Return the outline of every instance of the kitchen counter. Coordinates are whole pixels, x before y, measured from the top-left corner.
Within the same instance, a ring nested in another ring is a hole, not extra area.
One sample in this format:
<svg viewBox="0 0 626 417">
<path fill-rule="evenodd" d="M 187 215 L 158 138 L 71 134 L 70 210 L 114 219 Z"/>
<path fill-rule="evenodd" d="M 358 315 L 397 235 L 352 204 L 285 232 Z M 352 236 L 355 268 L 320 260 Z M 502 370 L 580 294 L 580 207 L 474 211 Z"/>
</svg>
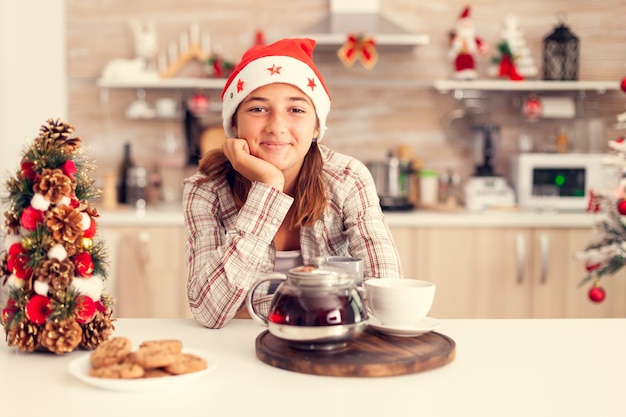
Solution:
<svg viewBox="0 0 626 417">
<path fill-rule="evenodd" d="M 44 415 L 49 417 L 100 416 L 273 416 L 480 416 L 616 417 L 626 415 L 626 403 L 623 399 L 626 366 L 626 319 L 514 320 L 444 320 L 438 330 L 456 341 L 456 358 L 441 368 L 410 375 L 379 378 L 349 378 L 309 375 L 273 368 L 255 357 L 255 339 L 264 329 L 251 320 L 235 320 L 221 330 L 205 329 L 192 320 L 138 319 L 118 319 L 114 336 L 128 336 L 136 344 L 144 340 L 159 338 L 180 338 L 186 347 L 207 351 L 215 356 L 218 364 L 213 372 L 190 384 L 166 391 L 131 393 L 105 391 L 87 385 L 71 376 L 66 368 L 70 362 L 90 353 L 79 351 L 60 356 L 44 353 L 23 354 L 10 349 L 3 343 L 0 347 L 0 369 L 1 415 Z"/>
<path fill-rule="evenodd" d="M 463 211 L 447 212 L 441 212 L 425 210 L 415 210 L 407 212 L 385 212 L 385 219 L 389 226 L 394 227 L 553 227 L 557 228 L 578 227 L 590 227 L 598 220 L 602 218 L 603 214 L 575 213 L 544 213 L 511 211 L 507 212 L 496 211 L 479 213 L 472 213 Z M 100 217 L 98 223 L 103 226 L 184 226 L 182 206 L 173 206 L 163 206 L 140 211 L 127 208 L 115 210 L 105 210 L 99 209 Z"/>
</svg>

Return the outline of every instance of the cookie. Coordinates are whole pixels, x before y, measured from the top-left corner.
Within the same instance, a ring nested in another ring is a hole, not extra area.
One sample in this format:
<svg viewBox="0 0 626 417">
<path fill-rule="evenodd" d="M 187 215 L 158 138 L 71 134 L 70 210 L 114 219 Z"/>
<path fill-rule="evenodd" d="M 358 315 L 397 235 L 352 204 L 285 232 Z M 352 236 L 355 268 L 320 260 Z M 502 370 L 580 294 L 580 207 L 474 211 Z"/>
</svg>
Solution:
<svg viewBox="0 0 626 417">
<path fill-rule="evenodd" d="M 136 352 L 134 351 L 127 354 L 124 358 L 123 357 L 119 363 L 137 364 L 136 356 Z"/>
<path fill-rule="evenodd" d="M 143 379 L 144 378 L 155 378 L 172 376 L 172 375 L 161 368 L 157 368 L 155 369 L 148 369 L 144 371 Z"/>
<path fill-rule="evenodd" d="M 150 347 L 155 346 L 167 349 L 170 353 L 175 354 L 181 353 L 183 346 L 182 341 L 175 339 L 163 339 L 161 340 L 153 340 L 145 341 L 141 343 L 140 348 L 146 347 Z"/>
<path fill-rule="evenodd" d="M 135 353 L 135 357 L 136 363 L 145 369 L 161 368 L 171 364 L 174 362 L 176 355 L 171 353 L 165 348 L 158 346 L 146 346 L 138 349 Z"/>
<path fill-rule="evenodd" d="M 207 363 L 205 359 L 193 354 L 187 353 L 182 353 L 176 356 L 174 362 L 164 368 L 169 373 L 177 375 L 200 371 L 207 368 Z"/>
<path fill-rule="evenodd" d="M 122 363 L 109 365 L 90 369 L 89 375 L 93 377 L 103 378 L 124 379 L 131 379 L 142 378 L 144 375 L 144 369 L 140 366 L 136 364 Z"/>
<path fill-rule="evenodd" d="M 93 368 L 98 368 L 119 363 L 119 362 L 131 352 L 132 347 L 132 343 L 128 338 L 122 337 L 116 337 L 101 343 L 91 354 L 90 359 Z"/>
</svg>

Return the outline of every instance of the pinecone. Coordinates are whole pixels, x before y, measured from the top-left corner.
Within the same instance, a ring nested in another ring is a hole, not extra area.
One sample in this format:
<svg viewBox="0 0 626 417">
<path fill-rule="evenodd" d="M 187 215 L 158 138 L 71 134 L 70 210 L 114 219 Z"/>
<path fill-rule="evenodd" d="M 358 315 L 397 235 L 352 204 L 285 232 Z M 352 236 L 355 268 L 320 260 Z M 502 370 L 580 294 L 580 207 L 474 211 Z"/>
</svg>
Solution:
<svg viewBox="0 0 626 417">
<path fill-rule="evenodd" d="M 23 320 L 7 329 L 6 339 L 9 346 L 17 347 L 20 351 L 27 352 L 33 352 L 38 346 L 38 341 L 41 330 L 40 326 L 35 325 L 27 320 Z"/>
<path fill-rule="evenodd" d="M 39 182 L 34 184 L 33 191 L 42 195 L 53 204 L 57 204 L 63 197 L 72 195 L 73 190 L 76 188 L 76 179 L 66 176 L 61 169 L 53 169 L 45 168 L 42 172 Z"/>
<path fill-rule="evenodd" d="M 40 335 L 40 344 L 51 352 L 57 354 L 61 354 L 71 352 L 80 344 L 82 337 L 82 328 L 75 320 L 67 318 L 69 319 L 58 320 L 47 322 Z"/>
<path fill-rule="evenodd" d="M 113 320 L 110 318 L 111 314 L 111 309 L 108 313 L 99 312 L 95 314 L 93 320 L 83 326 L 83 332 L 81 346 L 86 349 L 91 350 L 95 349 L 99 345 L 110 338 L 115 328 L 113 324 Z"/>
<path fill-rule="evenodd" d="M 36 276 L 38 281 L 41 281 L 49 284 L 53 293 L 65 291 L 71 283 L 74 276 L 74 265 L 68 257 L 62 261 L 55 258 L 43 260 L 34 271 L 34 276 Z"/>
<path fill-rule="evenodd" d="M 82 227 L 81 229 L 82 216 L 80 213 L 69 206 L 62 205 L 55 207 L 47 212 L 46 224 L 51 231 L 53 239 L 57 242 L 65 242 L 74 243 L 78 237 L 82 235 Z"/>
<path fill-rule="evenodd" d="M 20 231 L 20 222 L 18 213 L 14 210 L 8 210 L 4 212 L 5 218 L 5 222 L 4 224 L 8 231 L 8 234 L 13 234 L 17 235 Z"/>
<path fill-rule="evenodd" d="M 65 153 L 72 153 L 79 147 L 81 139 L 79 138 L 72 138 L 71 136 L 74 132 L 74 127 L 66 123 L 59 120 L 48 119 L 45 125 L 41 125 L 39 138 L 43 142 L 45 146 L 54 144 Z"/>
</svg>

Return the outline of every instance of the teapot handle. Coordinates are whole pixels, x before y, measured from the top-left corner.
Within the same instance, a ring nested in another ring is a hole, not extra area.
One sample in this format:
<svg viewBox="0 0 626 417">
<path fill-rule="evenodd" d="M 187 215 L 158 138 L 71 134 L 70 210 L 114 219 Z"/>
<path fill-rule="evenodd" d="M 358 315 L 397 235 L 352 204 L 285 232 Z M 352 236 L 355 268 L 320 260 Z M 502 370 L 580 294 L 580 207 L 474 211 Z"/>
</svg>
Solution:
<svg viewBox="0 0 626 417">
<path fill-rule="evenodd" d="M 268 322 L 267 317 L 256 310 L 253 301 L 254 295 L 257 289 L 261 284 L 265 282 L 279 280 L 283 281 L 286 280 L 286 275 L 282 273 L 277 272 L 273 272 L 264 275 L 249 289 L 246 300 L 246 305 L 249 313 L 252 319 L 263 326 L 268 327 Z"/>
</svg>

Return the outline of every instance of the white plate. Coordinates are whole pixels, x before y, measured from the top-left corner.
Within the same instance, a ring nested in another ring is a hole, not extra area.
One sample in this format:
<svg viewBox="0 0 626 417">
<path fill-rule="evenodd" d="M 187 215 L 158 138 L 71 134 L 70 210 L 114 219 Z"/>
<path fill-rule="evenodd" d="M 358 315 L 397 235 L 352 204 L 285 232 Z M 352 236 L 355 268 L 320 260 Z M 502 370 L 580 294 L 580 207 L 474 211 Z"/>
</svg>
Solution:
<svg viewBox="0 0 626 417">
<path fill-rule="evenodd" d="M 395 336 L 408 337 L 415 337 L 433 330 L 440 326 L 441 322 L 433 317 L 426 317 L 420 321 L 417 325 L 410 327 L 406 326 L 402 327 L 388 326 L 383 324 L 376 318 L 370 314 L 368 321 L 369 326 L 382 333 Z"/>
<path fill-rule="evenodd" d="M 191 373 L 173 376 L 139 379 L 123 379 L 101 378 L 93 377 L 89 376 L 89 371 L 91 367 L 90 354 L 86 354 L 72 361 L 68 367 L 69 373 L 78 379 L 85 383 L 98 388 L 115 391 L 131 392 L 150 391 L 169 389 L 195 381 L 203 377 L 215 369 L 217 365 L 217 361 L 214 356 L 206 352 L 189 349 L 183 349 L 183 352 L 197 355 L 203 358 L 207 361 L 207 368 L 203 370 Z"/>
</svg>

